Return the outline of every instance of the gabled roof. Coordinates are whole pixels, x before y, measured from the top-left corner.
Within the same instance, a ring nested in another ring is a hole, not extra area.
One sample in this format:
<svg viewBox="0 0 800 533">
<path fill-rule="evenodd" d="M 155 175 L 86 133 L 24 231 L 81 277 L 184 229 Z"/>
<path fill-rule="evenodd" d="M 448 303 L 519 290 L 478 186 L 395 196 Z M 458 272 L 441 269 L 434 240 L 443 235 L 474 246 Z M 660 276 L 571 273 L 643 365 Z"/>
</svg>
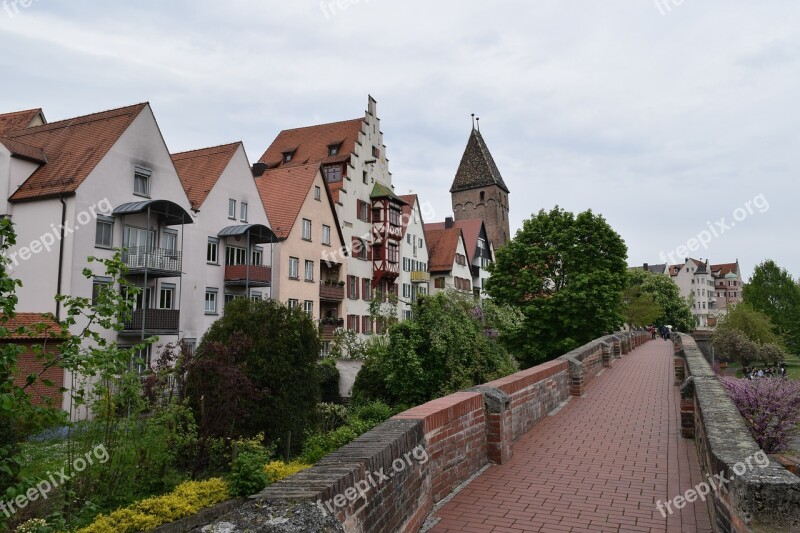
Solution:
<svg viewBox="0 0 800 533">
<path fill-rule="evenodd" d="M 425 231 L 425 237 L 428 245 L 429 259 L 428 267 L 430 272 L 450 272 L 453 268 L 454 263 L 459 241 L 463 239 L 462 231 L 458 228 L 454 228 L 437 230 L 430 230 L 426 224 Z"/>
<path fill-rule="evenodd" d="M 9 336 L 0 339 L 0 342 L 10 339 L 17 340 L 41 340 L 52 338 L 60 337 L 62 333 L 60 326 L 53 315 L 49 313 L 20 313 L 15 313 L 15 316 L 2 323 L 2 315 L 0 315 L 0 324 L 9 331 Z M 24 327 L 31 330 L 31 334 L 14 333 L 14 330 Z"/>
<path fill-rule="evenodd" d="M 11 201 L 33 200 L 74 193 L 139 114 L 147 107 L 147 103 L 135 105 L 51 123 L 9 133 L 7 138 L 43 150 L 48 161 L 34 172 L 10 197 Z"/>
<path fill-rule="evenodd" d="M 171 156 L 182 185 L 191 204 L 192 210 L 199 210 L 207 197 L 217 182 L 238 148 L 242 145 L 241 141 L 229 144 L 178 153 Z"/>
<path fill-rule="evenodd" d="M 671 276 L 675 276 L 679 274 L 685 263 L 684 264 L 670 265 L 669 268 L 669 273 Z"/>
<path fill-rule="evenodd" d="M 278 168 L 302 166 L 313 164 L 324 164 L 342 162 L 347 161 L 354 150 L 365 119 L 360 118 L 345 121 L 311 126 L 281 131 L 259 160 L 259 162 L 267 164 L 271 168 Z M 341 143 L 337 155 L 329 157 L 329 146 Z M 293 152 L 292 160 L 287 163 L 282 162 L 286 152 Z"/>
<path fill-rule="evenodd" d="M 722 264 L 710 265 L 710 269 L 713 274 L 718 277 L 723 277 L 731 273 L 738 276 L 738 262 L 734 263 L 728 263 Z"/>
<path fill-rule="evenodd" d="M 44 122 L 44 116 L 41 108 L 0 114 L 0 136 L 4 136 L 9 133 L 27 128 L 39 117 Z"/>
<path fill-rule="evenodd" d="M 453 227 L 461 229 L 465 243 L 465 247 L 467 254 L 468 263 L 472 264 L 474 251 L 477 249 L 477 243 L 484 225 L 483 220 L 479 219 L 469 219 L 453 222 Z M 435 223 L 430 223 L 426 224 L 426 228 L 433 230 L 443 230 L 446 226 L 446 222 L 439 222 Z"/>
<path fill-rule="evenodd" d="M 398 195 L 404 203 L 402 206 L 402 236 L 405 237 L 409 222 L 413 219 L 413 210 L 418 198 L 416 194 L 411 194 L 407 195 Z"/>
<path fill-rule="evenodd" d="M 496 185 L 508 194 L 509 191 L 480 132 L 473 128 L 454 180 L 450 189 L 450 193 L 482 187 Z"/>
<path fill-rule="evenodd" d="M 319 165 L 297 166 L 266 171 L 262 176 L 255 178 L 255 182 L 273 232 L 280 241 L 288 237 L 300 213 L 311 187 L 320 171 Z M 325 192 L 334 221 L 334 225 L 341 242 L 345 243 L 331 193 L 326 187 L 321 187 Z"/>
<path fill-rule="evenodd" d="M 34 147 L 21 142 L 6 138 L 0 137 L 0 143 L 8 149 L 13 156 L 41 164 L 45 164 L 47 161 L 46 155 L 41 148 Z"/>
</svg>

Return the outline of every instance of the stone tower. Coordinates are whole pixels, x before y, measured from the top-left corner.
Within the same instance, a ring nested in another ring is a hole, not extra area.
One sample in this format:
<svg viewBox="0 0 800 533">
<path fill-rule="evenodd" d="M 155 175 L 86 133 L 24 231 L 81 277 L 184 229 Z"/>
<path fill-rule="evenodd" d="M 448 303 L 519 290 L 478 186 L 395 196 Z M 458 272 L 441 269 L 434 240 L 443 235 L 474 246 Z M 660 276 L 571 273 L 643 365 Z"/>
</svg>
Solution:
<svg viewBox="0 0 800 533">
<path fill-rule="evenodd" d="M 454 180 L 450 190 L 455 221 L 474 219 L 483 219 L 488 236 L 495 248 L 503 247 L 510 240 L 508 215 L 509 211 L 508 189 L 479 130 L 473 127 L 465 150 Z"/>
</svg>

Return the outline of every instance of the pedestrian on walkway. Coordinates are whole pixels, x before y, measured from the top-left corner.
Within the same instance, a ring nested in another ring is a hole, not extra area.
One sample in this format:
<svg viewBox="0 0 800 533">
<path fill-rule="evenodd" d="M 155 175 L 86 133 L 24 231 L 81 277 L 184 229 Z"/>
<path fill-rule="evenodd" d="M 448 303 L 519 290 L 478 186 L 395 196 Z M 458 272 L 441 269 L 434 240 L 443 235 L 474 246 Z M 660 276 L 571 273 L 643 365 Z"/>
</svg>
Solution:
<svg viewBox="0 0 800 533">
<path fill-rule="evenodd" d="M 656 330 L 655 325 L 651 325 L 650 327 L 650 331 L 652 336 L 652 340 L 655 340 L 656 338 Z"/>
</svg>

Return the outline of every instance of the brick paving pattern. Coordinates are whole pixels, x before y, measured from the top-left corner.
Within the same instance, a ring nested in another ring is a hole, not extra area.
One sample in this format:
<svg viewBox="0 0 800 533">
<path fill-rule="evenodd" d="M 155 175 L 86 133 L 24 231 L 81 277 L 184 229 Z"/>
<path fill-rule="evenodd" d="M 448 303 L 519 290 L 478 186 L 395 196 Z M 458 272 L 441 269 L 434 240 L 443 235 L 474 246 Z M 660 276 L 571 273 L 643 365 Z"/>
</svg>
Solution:
<svg viewBox="0 0 800 533">
<path fill-rule="evenodd" d="M 584 398 L 573 398 L 558 414 L 544 419 L 516 443 L 512 460 L 501 466 L 493 465 L 433 515 L 440 520 L 430 531 L 437 533 L 491 532 L 498 533 L 546 532 L 673 532 L 691 533 L 711 531 L 709 516 L 704 502 L 690 503 L 665 519 L 655 506 L 657 500 L 665 501 L 683 493 L 703 481 L 693 441 L 680 438 L 680 396 L 673 384 L 672 343 L 656 340 L 647 343 L 615 362 L 614 366 L 590 382 Z"/>
</svg>

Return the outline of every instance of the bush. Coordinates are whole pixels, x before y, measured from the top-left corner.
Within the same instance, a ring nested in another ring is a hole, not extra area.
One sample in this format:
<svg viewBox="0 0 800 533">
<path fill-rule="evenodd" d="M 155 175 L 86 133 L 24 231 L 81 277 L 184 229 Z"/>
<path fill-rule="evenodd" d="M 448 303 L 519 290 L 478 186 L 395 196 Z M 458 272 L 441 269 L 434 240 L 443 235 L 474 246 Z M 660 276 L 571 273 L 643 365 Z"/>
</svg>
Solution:
<svg viewBox="0 0 800 533">
<path fill-rule="evenodd" d="M 234 496 L 244 497 L 259 493 L 268 483 L 268 478 L 264 466 L 270 458 L 274 449 L 267 449 L 261 443 L 265 435 L 259 434 L 255 438 L 238 440 L 234 442 L 235 457 L 231 465 L 231 471 L 229 479 L 230 493 Z"/>
<path fill-rule="evenodd" d="M 348 410 L 345 406 L 337 404 L 325 403 L 320 403 L 317 408 L 318 413 L 319 427 L 320 432 L 325 433 L 332 431 L 343 425 L 347 422 Z"/>
<path fill-rule="evenodd" d="M 312 465 L 297 461 L 287 463 L 282 461 L 273 461 L 264 466 L 264 470 L 267 476 L 269 484 L 274 483 L 303 470 L 310 468 Z"/>
<path fill-rule="evenodd" d="M 340 374 L 336 366 L 336 360 L 333 358 L 324 358 L 317 366 L 317 370 L 320 387 L 320 394 L 322 402 L 335 402 L 340 401 L 339 384 Z"/>
<path fill-rule="evenodd" d="M 77 533 L 131 533 L 151 530 L 163 524 L 196 514 L 202 509 L 223 501 L 229 498 L 228 486 L 221 478 L 213 478 L 205 481 L 189 481 L 181 484 L 171 493 L 163 496 L 145 499 L 128 507 L 116 510 L 108 515 L 98 515 L 92 524 L 82 529 Z"/>
<path fill-rule="evenodd" d="M 765 453 L 777 453 L 788 449 L 790 439 L 797 434 L 800 417 L 800 382 L 778 378 L 760 378 L 752 381 L 724 377 L 719 379 L 738 409 L 753 437 Z"/>
</svg>

